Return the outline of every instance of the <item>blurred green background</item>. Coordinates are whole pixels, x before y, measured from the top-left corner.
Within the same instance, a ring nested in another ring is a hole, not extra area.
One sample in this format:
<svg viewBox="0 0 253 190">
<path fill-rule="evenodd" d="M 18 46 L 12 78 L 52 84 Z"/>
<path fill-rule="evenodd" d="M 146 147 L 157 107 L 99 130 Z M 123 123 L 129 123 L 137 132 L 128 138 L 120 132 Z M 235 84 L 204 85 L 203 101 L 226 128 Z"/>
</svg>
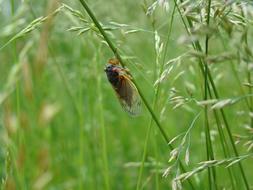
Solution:
<svg viewBox="0 0 253 190">
<path fill-rule="evenodd" d="M 109 83 L 103 70 L 108 60 L 114 56 L 95 28 L 79 1 L 0 0 L 0 46 L 8 45 L 0 49 L 0 171 L 1 189 L 136 189 L 146 139 L 151 117 L 143 104 L 140 117 L 131 117 L 122 109 L 112 88 Z M 118 48 L 132 74 L 139 85 L 150 105 L 152 105 L 155 91 L 154 83 L 158 80 L 158 74 L 162 64 L 166 62 L 158 100 L 154 110 L 170 139 L 185 132 L 200 112 L 200 117 L 196 120 L 185 145 L 179 156 L 183 163 L 187 162 L 187 172 L 197 167 L 199 162 L 206 160 L 206 151 L 203 107 L 195 102 L 203 100 L 204 82 L 196 57 L 187 54 L 193 49 L 187 41 L 180 42 L 187 35 L 178 12 L 173 13 L 174 4 L 169 0 L 169 11 L 158 4 L 151 16 L 146 14 L 147 9 L 154 1 L 116 0 L 87 1 L 100 22 L 106 27 L 110 38 Z M 171 182 L 179 173 L 177 164 L 171 169 L 171 173 L 165 178 L 163 174 L 167 168 L 174 165 L 176 160 L 169 162 L 172 152 L 153 123 L 148 141 L 143 174 L 140 183 L 142 189 L 171 189 Z M 236 59 L 211 65 L 211 69 L 216 86 L 222 98 L 239 97 L 243 96 L 241 89 L 249 90 L 241 84 L 248 78 L 245 64 L 237 65 Z M 236 104 L 224 109 L 233 134 L 247 136 L 248 132 L 244 127 L 250 123 L 250 116 L 243 100 Z M 210 54 L 217 56 L 227 52 L 237 56 L 240 40 L 240 30 L 236 31 L 230 36 L 223 31 L 210 39 Z M 211 110 L 208 110 L 210 130 L 216 160 L 224 159 L 215 121 Z M 217 174 L 218 189 L 231 187 L 226 168 L 217 166 Z M 207 189 L 207 171 L 203 171 L 191 178 L 198 189 Z M 247 178 L 252 180 L 252 159 L 246 159 L 243 163 Z M 247 147 L 242 145 L 246 142 L 239 140 L 237 146 L 240 154 L 247 154 Z M 168 43 L 168 48 L 163 61 L 165 43 L 170 29 L 171 33 Z M 243 185 L 238 169 L 236 166 L 233 170 L 238 179 L 237 183 Z M 181 143 L 182 136 L 172 144 L 176 147 Z M 163 52 L 158 51 L 155 44 L 163 45 Z M 199 35 L 200 44 L 204 45 L 204 36 Z M 183 181 L 183 189 L 191 189 Z M 173 24 L 169 25 L 173 14 L 174 16 Z M 223 41 L 219 41 L 219 35 L 223 36 Z M 45 19 L 33 20 L 50 15 Z M 252 32 L 249 25 L 249 37 Z M 238 83 L 237 76 L 242 83 Z"/>
</svg>

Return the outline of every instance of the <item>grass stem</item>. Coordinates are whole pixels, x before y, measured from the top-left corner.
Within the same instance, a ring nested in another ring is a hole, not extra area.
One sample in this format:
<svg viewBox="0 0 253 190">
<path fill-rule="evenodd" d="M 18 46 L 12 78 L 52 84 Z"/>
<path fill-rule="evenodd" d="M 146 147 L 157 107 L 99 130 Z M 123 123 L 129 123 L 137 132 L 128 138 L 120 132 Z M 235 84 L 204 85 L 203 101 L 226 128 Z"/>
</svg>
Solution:
<svg viewBox="0 0 253 190">
<path fill-rule="evenodd" d="M 205 105 L 205 128 L 206 140 L 207 156 L 207 160 L 214 160 L 213 150 L 210 133 L 210 130 L 208 114 L 208 105 Z M 208 168 L 209 190 L 213 189 L 212 186 L 213 183 L 216 190 L 217 189 L 216 174 L 215 168 L 213 166 L 212 168 Z M 204 100 L 206 101 L 208 98 L 208 64 L 206 61 L 204 64 Z M 208 4 L 206 9 L 207 15 L 207 19 L 206 24 L 209 28 L 210 18 L 211 0 L 208 0 Z M 205 52 L 206 56 L 208 56 L 209 46 L 209 34 L 206 35 L 205 46 Z"/>
</svg>

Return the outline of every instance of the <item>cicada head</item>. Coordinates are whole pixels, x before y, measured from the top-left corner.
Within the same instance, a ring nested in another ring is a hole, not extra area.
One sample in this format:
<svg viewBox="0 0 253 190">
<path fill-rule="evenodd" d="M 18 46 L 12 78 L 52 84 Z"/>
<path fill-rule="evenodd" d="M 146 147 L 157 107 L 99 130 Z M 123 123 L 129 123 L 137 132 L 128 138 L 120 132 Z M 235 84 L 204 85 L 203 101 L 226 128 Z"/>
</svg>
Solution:
<svg viewBox="0 0 253 190">
<path fill-rule="evenodd" d="M 120 63 L 118 59 L 116 58 L 111 58 L 110 60 L 109 58 L 108 64 L 115 65 L 120 65 Z"/>
<path fill-rule="evenodd" d="M 117 66 L 109 64 L 107 64 L 106 68 L 104 70 L 110 83 L 111 83 L 114 88 L 116 88 L 119 82 L 119 78 L 120 68 L 117 67 Z"/>
</svg>

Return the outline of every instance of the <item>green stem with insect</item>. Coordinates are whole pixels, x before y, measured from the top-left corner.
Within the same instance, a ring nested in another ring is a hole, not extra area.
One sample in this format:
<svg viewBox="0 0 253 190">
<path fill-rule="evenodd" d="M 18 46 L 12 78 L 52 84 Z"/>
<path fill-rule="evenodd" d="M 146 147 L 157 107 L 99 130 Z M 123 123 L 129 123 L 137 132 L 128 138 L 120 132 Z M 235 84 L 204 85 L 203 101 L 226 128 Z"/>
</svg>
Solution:
<svg viewBox="0 0 253 190">
<path fill-rule="evenodd" d="M 92 20 L 107 43 L 110 48 L 113 52 L 115 56 L 119 61 L 124 68 L 125 66 L 124 62 L 123 60 L 118 52 L 117 48 L 115 47 L 100 24 L 93 13 L 90 9 L 86 2 L 83 0 L 79 0 L 82 5 Z M 166 142 L 167 143 L 171 142 L 170 141 L 166 133 L 158 119 L 152 109 L 142 92 L 133 77 L 132 80 L 132 81 L 136 87 L 143 102 L 147 109 L 148 110 L 157 126 L 163 137 Z M 182 163 L 183 162 L 179 162 L 181 169 L 184 173 L 186 171 Z M 187 179 L 187 180 L 190 185 L 192 189 L 195 189 L 193 185 L 191 180 Z M 172 151 L 174 149 L 172 145 L 170 144 L 169 143 L 169 147 Z"/>
</svg>

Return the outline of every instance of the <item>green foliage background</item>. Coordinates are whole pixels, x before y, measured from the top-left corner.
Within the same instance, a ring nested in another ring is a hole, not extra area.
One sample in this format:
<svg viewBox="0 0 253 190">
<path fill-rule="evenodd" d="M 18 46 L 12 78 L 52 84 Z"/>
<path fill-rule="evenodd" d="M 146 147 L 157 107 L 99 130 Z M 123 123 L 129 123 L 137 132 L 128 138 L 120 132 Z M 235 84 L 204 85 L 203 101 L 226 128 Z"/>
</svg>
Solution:
<svg viewBox="0 0 253 190">
<path fill-rule="evenodd" d="M 0 144 L 0 176 L 2 189 L 172 189 L 180 189 L 179 181 L 175 186 L 175 178 L 181 175 L 177 157 L 183 162 L 187 171 L 193 171 L 200 166 L 205 166 L 203 170 L 195 173 L 190 177 L 196 189 L 246 189 L 237 161 L 241 161 L 247 179 L 251 188 L 253 175 L 252 154 L 252 112 L 253 106 L 251 77 L 253 56 L 252 51 L 252 29 L 253 7 L 250 1 L 212 1 L 210 26 L 206 26 L 206 8 L 209 1 L 189 1 L 179 4 L 184 20 L 187 16 L 194 24 L 189 37 L 173 1 L 168 1 L 170 10 L 166 11 L 162 0 L 158 1 L 154 11 L 151 6 L 155 1 L 114 0 L 87 1 L 90 7 L 107 32 L 111 40 L 115 44 L 150 105 L 152 105 L 157 85 L 153 85 L 160 79 L 160 91 L 154 110 L 169 138 L 179 137 L 173 142 L 174 151 L 170 150 L 143 104 L 140 117 L 131 117 L 122 109 L 113 90 L 108 81 L 103 70 L 109 58 L 114 56 L 79 2 L 75 1 L 0 0 Z M 204 102 L 205 81 L 198 63 L 200 59 L 206 60 L 221 98 L 207 97 L 213 100 Z M 211 163 L 198 164 L 207 160 L 207 151 L 205 132 L 206 126 L 205 119 L 209 122 L 212 146 L 215 160 L 225 162 L 215 167 L 215 179 L 208 180 L 208 167 Z M 237 157 L 234 153 L 219 110 L 223 108 L 239 154 L 246 157 Z M 207 55 L 192 48 L 191 43 L 198 41 L 205 50 L 205 37 L 209 36 L 209 51 Z M 220 120 L 226 142 L 227 158 L 225 156 L 218 130 Z M 142 161 L 149 125 L 153 125 L 147 142 L 145 162 Z M 191 189 L 188 183 L 182 180 L 182 189 Z M 183 136 L 191 126 L 190 132 L 184 143 Z M 218 113 L 218 122 L 213 112 L 215 105 Z M 172 167 L 167 177 L 163 175 L 166 169 Z M 158 77 L 160 69 L 164 69 L 163 76 Z M 229 168 L 232 174 L 233 186 L 229 177 Z M 143 173 L 140 178 L 140 167 L 144 165 Z M 207 116 L 205 117 L 204 107 L 207 103 Z M 164 48 L 168 38 L 168 49 Z M 232 161 L 232 167 L 226 168 Z"/>
</svg>

